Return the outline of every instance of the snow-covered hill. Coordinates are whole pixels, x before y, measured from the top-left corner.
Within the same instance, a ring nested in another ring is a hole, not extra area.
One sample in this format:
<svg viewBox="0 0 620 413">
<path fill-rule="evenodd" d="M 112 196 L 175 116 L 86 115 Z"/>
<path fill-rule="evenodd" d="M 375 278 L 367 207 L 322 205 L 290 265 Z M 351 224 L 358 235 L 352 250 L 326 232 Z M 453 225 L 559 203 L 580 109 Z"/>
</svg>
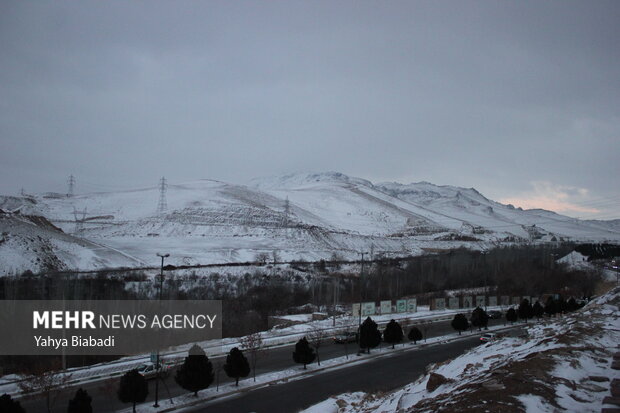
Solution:
<svg viewBox="0 0 620 413">
<path fill-rule="evenodd" d="M 137 259 L 131 266 L 140 261 L 156 265 L 156 252 L 170 252 L 169 263 L 177 265 L 251 261 L 261 252 L 271 255 L 275 250 L 282 260 L 330 258 L 334 252 L 345 258 L 356 258 L 361 251 L 399 255 L 418 254 L 428 249 L 448 249 L 463 246 L 480 249 L 500 242 L 536 242 L 569 239 L 595 241 L 620 240 L 620 230 L 614 225 L 606 226 L 605 221 L 582 221 L 541 210 L 523 210 L 489 200 L 474 189 L 435 185 L 424 182 L 405 185 L 396 183 L 374 184 L 366 180 L 334 172 L 290 175 L 253 180 L 247 187 L 208 179 L 168 186 L 166 194 L 167 207 L 164 213 L 156 213 L 161 191 L 156 187 L 128 191 L 81 194 L 70 197 L 51 193 L 25 197 L 0 197 L 0 209 L 24 215 L 41 215 L 68 234 L 107 246 Z M 39 266 L 29 264 L 30 259 L 3 261 L 2 267 L 36 270 Z M 88 268 L 96 265 L 61 259 L 65 268 Z"/>
<path fill-rule="evenodd" d="M 28 270 L 35 273 L 50 270 L 77 269 L 91 269 L 121 267 L 133 267 L 143 264 L 138 260 L 121 252 L 85 239 L 66 234 L 42 217 L 38 216 L 15 214 L 0 212 L 0 276 L 7 275 L 18 275 Z"/>
</svg>

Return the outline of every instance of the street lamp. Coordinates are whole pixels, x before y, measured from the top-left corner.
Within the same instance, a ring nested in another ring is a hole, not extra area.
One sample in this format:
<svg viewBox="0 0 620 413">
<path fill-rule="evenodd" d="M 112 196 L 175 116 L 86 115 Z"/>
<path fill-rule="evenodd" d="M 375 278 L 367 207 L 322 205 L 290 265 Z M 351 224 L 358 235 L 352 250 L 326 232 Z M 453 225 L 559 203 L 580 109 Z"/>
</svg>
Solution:
<svg viewBox="0 0 620 413">
<path fill-rule="evenodd" d="M 158 345 L 156 357 L 156 363 L 155 367 L 156 371 L 155 394 L 155 402 L 153 407 L 159 407 L 158 400 L 158 388 L 160 377 L 160 362 L 159 345 Z M 163 280 L 164 276 L 163 275 L 164 259 L 171 255 L 167 253 L 165 254 L 157 253 L 156 255 L 161 258 L 160 277 L 159 300 L 160 305 L 161 305 L 163 285 Z"/>
<path fill-rule="evenodd" d="M 484 269 L 484 306 L 485 314 L 487 311 L 487 304 L 488 284 L 487 276 L 486 259 L 486 254 L 488 254 L 488 250 L 485 250 L 481 251 L 482 256 L 483 254 L 485 264 Z"/>
<path fill-rule="evenodd" d="M 359 313 L 358 332 L 358 357 L 360 354 L 359 350 L 359 346 L 361 338 L 361 326 L 362 320 L 361 322 L 362 312 L 362 281 L 364 266 L 364 255 L 369 254 L 366 252 L 360 252 L 361 258 L 361 267 L 359 281 L 359 308 L 358 315 Z"/>
</svg>

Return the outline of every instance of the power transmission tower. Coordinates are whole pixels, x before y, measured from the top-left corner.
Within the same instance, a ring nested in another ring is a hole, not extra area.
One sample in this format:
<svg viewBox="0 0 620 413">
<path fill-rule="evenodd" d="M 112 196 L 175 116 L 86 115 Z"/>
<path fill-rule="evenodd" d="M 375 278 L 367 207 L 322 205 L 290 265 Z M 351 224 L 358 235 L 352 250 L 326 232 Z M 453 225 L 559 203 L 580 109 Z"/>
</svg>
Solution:
<svg viewBox="0 0 620 413">
<path fill-rule="evenodd" d="M 74 232 L 77 233 L 82 231 L 83 230 L 84 222 L 86 219 L 87 212 L 87 208 L 85 207 L 83 211 L 79 211 L 74 208 L 73 211 L 75 222 L 75 228 Z M 81 214 L 81 217 L 78 215 Z"/>
<path fill-rule="evenodd" d="M 166 194 L 167 186 L 167 182 L 164 176 L 160 180 L 159 185 L 160 195 L 157 210 L 157 212 L 161 214 L 165 212 L 167 208 Z"/>
<path fill-rule="evenodd" d="M 75 177 L 72 175 L 70 175 L 68 179 L 68 190 L 67 195 L 68 197 L 72 197 L 74 193 Z"/>
</svg>

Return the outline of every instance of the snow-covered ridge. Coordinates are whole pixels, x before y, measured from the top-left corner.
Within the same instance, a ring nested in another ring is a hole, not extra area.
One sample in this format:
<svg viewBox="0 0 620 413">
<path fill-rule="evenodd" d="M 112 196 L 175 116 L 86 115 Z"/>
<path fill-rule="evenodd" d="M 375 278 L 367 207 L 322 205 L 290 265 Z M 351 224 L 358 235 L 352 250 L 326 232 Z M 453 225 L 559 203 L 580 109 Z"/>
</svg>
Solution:
<svg viewBox="0 0 620 413">
<path fill-rule="evenodd" d="M 343 184 L 360 185 L 372 187 L 372 183 L 367 180 L 349 176 L 339 172 L 330 171 L 328 172 L 318 172 L 296 173 L 279 176 L 252 179 L 249 185 L 261 189 L 297 189 L 320 184 Z"/>
<path fill-rule="evenodd" d="M 122 252 L 145 262 L 152 262 L 156 252 L 166 251 L 171 254 L 169 264 L 182 265 L 252 261 L 258 253 L 277 250 L 282 260 L 330 258 L 336 252 L 343 258 L 356 259 L 359 251 L 373 251 L 391 255 L 415 255 L 427 250 L 467 247 L 479 249 L 503 242 L 539 242 L 568 240 L 593 241 L 620 241 L 620 230 L 614 226 L 605 227 L 605 221 L 587 222 L 540 210 L 521 210 L 489 200 L 473 188 L 438 186 L 425 182 L 406 184 L 391 183 L 377 184 L 336 172 L 295 174 L 255 180 L 248 186 L 208 180 L 169 184 L 165 195 L 166 207 L 164 212 L 158 212 L 160 192 L 157 187 L 111 192 L 80 194 L 69 197 L 59 194 L 43 194 L 25 197 L 0 197 L 0 210 L 43 216 L 66 233 Z M 2 266 L 22 270 L 31 269 L 27 263 L 15 264 L 3 262 Z M 70 262 L 63 268 L 74 268 Z"/>
</svg>

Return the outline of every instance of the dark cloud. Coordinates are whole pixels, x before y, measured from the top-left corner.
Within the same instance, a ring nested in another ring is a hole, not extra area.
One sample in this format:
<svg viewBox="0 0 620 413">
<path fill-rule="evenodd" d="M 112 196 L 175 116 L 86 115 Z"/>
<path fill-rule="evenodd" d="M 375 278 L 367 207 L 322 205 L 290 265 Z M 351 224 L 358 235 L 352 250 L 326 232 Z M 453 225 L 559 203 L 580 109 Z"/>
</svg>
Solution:
<svg viewBox="0 0 620 413">
<path fill-rule="evenodd" d="M 620 51 L 620 6 L 617 1 L 577 2 L 354 2 L 64 2 L 42 3 L 10 1 L 0 4 L 0 170 L 0 192 L 61 190 L 70 172 L 77 176 L 83 190 L 154 184 L 164 174 L 173 182 L 207 177 L 240 183 L 252 177 L 304 170 L 338 170 L 372 180 L 426 181 L 475 187 L 495 199 L 523 197 L 536 181 L 550 184 L 536 187 L 537 200 L 543 187 L 587 189 L 580 201 L 603 200 L 618 195 L 620 116 Z M 600 213 L 620 215 L 617 204 Z"/>
</svg>

